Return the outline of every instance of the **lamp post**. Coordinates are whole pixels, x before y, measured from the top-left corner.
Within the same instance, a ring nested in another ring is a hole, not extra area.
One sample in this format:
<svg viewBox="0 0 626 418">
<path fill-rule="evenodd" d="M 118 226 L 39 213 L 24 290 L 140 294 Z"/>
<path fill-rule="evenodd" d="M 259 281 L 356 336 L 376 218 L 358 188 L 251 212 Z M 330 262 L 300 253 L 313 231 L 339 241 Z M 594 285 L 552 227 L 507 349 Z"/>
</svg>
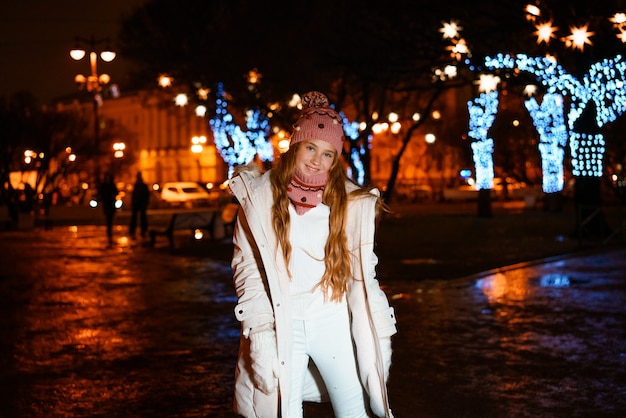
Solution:
<svg viewBox="0 0 626 418">
<path fill-rule="evenodd" d="M 85 39 L 80 37 L 76 37 L 76 46 L 69 52 L 72 59 L 79 61 L 88 54 L 89 55 L 90 69 L 89 75 L 77 74 L 74 79 L 80 90 L 84 89 L 93 95 L 94 123 L 94 145 L 97 156 L 100 154 L 99 133 L 99 119 L 98 108 L 102 99 L 101 94 L 103 87 L 109 83 L 111 77 L 107 74 L 98 74 L 97 65 L 98 55 L 105 62 L 110 62 L 116 57 L 116 53 L 109 48 L 109 39 L 96 40 L 93 36 L 89 39 Z M 104 43 L 105 47 L 98 50 L 97 46 Z M 99 161 L 95 166 L 97 171 L 99 167 Z M 82 47 L 83 44 L 88 46 L 88 50 Z M 96 177 L 100 174 L 96 171 Z"/>
</svg>

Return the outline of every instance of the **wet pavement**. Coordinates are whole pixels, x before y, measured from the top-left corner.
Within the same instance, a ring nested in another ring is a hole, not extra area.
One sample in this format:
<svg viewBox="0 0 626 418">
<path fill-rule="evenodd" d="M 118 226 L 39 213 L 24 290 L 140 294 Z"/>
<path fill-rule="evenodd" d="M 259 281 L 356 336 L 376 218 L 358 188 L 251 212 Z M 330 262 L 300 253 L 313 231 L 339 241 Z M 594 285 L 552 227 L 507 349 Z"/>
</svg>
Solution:
<svg viewBox="0 0 626 418">
<path fill-rule="evenodd" d="M 115 245 L 107 246 L 104 227 L 89 225 L 0 232 L 0 417 L 230 417 L 235 360 L 238 343 L 238 325 L 232 313 L 236 300 L 231 280 L 229 241 L 191 241 L 191 237 L 179 236 L 180 248 L 172 249 L 165 244 L 152 248 L 142 241 L 129 239 L 118 225 Z M 626 415 L 626 248 L 605 248 L 511 267 L 457 279 L 417 281 L 380 277 L 397 313 L 399 333 L 393 339 L 394 355 L 389 388 L 395 417 L 620 417 Z M 329 406 L 306 405 L 307 417 L 333 416 Z"/>
<path fill-rule="evenodd" d="M 400 330 L 394 342 L 394 371 L 390 384 L 391 396 L 399 417 L 599 417 L 626 416 L 626 249 L 567 258 L 558 258 L 545 263 L 523 265 L 457 280 L 423 282 L 416 286 L 409 283 L 389 283 L 389 289 L 394 299 Z"/>
</svg>

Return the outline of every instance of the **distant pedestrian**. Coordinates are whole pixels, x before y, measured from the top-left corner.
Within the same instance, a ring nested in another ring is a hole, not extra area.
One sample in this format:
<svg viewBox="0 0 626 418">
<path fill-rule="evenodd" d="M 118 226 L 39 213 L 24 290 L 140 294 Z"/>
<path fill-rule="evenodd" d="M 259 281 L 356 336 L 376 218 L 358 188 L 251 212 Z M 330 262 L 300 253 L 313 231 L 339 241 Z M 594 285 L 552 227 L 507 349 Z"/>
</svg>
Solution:
<svg viewBox="0 0 626 418">
<path fill-rule="evenodd" d="M 507 176 L 507 173 L 504 173 L 502 177 L 502 188 L 503 198 L 506 202 L 507 201 L 509 200 L 509 184 Z"/>
<path fill-rule="evenodd" d="M 110 245 L 113 244 L 113 222 L 116 209 L 115 202 L 116 204 L 116 197 L 119 192 L 115 184 L 112 173 L 105 174 L 103 182 L 100 184 L 98 192 L 99 194 L 99 201 L 105 215 L 107 236 Z"/>
<path fill-rule="evenodd" d="M 9 215 L 14 226 L 18 226 L 20 208 L 19 207 L 19 198 L 17 190 L 14 188 L 10 182 L 6 182 L 6 188 L 5 192 L 6 196 L 5 200 L 8 207 Z"/>
<path fill-rule="evenodd" d="M 392 357 L 391 336 L 396 333 L 395 314 L 376 278 L 374 244 L 376 219 L 383 206 L 377 190 L 361 187 L 348 179 L 341 159 L 344 139 L 341 116 L 330 107 L 326 96 L 317 92 L 304 94 L 302 114 L 295 125 L 288 151 L 283 154 L 278 166 L 262 174 L 246 166 L 230 180 L 231 191 L 241 204 L 233 236 L 234 248 L 232 263 L 238 303 L 235 309 L 236 318 L 241 322 L 240 350 L 235 376 L 235 412 L 246 417 L 302 417 L 303 401 L 330 401 L 336 417 L 392 417 L 386 387 Z"/>
<path fill-rule="evenodd" d="M 143 180 L 141 172 L 136 173 L 136 179 L 132 193 L 131 204 L 131 216 L 129 229 L 129 233 L 133 238 L 135 235 L 138 218 L 139 216 L 141 238 L 145 237 L 148 227 L 147 213 L 150 197 L 150 192 L 147 185 Z"/>
<path fill-rule="evenodd" d="M 23 197 L 21 203 L 20 209 L 22 213 L 31 213 L 33 212 L 36 199 L 36 194 L 34 188 L 28 183 L 24 183 Z"/>
</svg>

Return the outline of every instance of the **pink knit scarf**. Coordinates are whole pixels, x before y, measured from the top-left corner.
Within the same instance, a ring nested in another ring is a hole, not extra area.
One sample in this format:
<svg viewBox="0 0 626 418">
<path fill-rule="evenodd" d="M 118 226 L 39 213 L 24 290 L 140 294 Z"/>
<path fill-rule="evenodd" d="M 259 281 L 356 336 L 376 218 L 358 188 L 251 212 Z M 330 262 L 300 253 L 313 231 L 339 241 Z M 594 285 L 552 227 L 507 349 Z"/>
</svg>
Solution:
<svg viewBox="0 0 626 418">
<path fill-rule="evenodd" d="M 293 204 L 298 215 L 302 215 L 322 202 L 323 191 L 328 179 L 328 173 L 310 176 L 303 174 L 300 170 L 296 169 L 294 176 L 287 188 L 287 195 Z"/>
</svg>

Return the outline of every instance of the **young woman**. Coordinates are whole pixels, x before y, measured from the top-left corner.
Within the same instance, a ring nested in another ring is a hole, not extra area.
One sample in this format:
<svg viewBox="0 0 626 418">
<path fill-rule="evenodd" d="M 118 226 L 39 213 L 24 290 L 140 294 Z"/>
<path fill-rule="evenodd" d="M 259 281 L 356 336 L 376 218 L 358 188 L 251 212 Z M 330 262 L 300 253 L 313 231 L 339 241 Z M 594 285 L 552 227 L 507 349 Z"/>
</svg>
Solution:
<svg viewBox="0 0 626 418">
<path fill-rule="evenodd" d="M 242 170 L 229 181 L 231 189 L 241 206 L 234 233 L 234 253 L 232 263 L 238 303 L 235 309 L 236 318 L 241 322 L 241 341 L 235 379 L 235 412 L 245 417 L 290 418 L 303 416 L 303 401 L 331 401 L 335 417 L 392 417 L 386 386 L 392 354 L 390 337 L 396 332 L 394 312 L 376 278 L 377 257 L 374 252 L 375 221 L 382 204 L 377 190 L 361 188 L 348 179 L 340 159 L 344 137 L 340 116 L 330 107 L 326 96 L 318 92 L 310 92 L 303 96 L 303 110 L 295 125 L 289 148 L 276 167 L 262 174 L 257 170 Z"/>
</svg>

